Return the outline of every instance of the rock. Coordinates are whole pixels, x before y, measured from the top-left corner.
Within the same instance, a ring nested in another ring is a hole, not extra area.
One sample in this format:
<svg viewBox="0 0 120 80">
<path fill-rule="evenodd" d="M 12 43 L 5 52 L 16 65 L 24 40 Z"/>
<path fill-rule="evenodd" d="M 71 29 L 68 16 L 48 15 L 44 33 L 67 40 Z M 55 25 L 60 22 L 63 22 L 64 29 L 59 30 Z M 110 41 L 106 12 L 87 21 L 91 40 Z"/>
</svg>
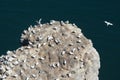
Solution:
<svg viewBox="0 0 120 80">
<path fill-rule="evenodd" d="M 63 22 L 64 21 L 58 22 L 60 21 L 51 20 L 49 24 L 48 23 L 42 24 L 39 21 L 38 25 L 32 26 L 29 27 L 28 30 L 24 30 L 21 36 L 21 42 L 22 46 L 14 51 L 8 51 L 7 54 L 0 57 L 0 79 L 7 80 L 96 80 L 100 79 L 98 77 L 100 65 L 100 60 L 99 55 L 95 48 L 93 46 L 92 41 L 86 38 L 81 31 L 81 29 L 79 28 L 74 24 L 69 23 L 69 21 Z"/>
</svg>

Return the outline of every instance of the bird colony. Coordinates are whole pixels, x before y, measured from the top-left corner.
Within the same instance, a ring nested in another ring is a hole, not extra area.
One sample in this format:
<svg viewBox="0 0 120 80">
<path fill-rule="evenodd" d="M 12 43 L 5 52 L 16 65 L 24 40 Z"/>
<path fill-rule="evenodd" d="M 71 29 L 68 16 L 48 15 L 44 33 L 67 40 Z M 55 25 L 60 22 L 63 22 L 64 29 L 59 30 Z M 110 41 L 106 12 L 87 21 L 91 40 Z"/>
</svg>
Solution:
<svg viewBox="0 0 120 80">
<path fill-rule="evenodd" d="M 0 80 L 99 80 L 98 76 L 99 72 L 100 64 L 100 60 L 99 55 L 95 48 L 94 48 L 91 40 L 86 38 L 82 33 L 80 28 L 79 28 L 74 24 L 69 23 L 69 21 L 64 22 L 62 21 L 58 21 L 52 20 L 48 23 L 40 24 L 42 23 L 40 23 L 36 25 L 28 27 L 28 29 L 23 31 L 21 35 L 21 39 L 20 39 L 22 46 L 17 49 L 13 51 L 7 51 L 7 54 L 0 57 Z"/>
</svg>

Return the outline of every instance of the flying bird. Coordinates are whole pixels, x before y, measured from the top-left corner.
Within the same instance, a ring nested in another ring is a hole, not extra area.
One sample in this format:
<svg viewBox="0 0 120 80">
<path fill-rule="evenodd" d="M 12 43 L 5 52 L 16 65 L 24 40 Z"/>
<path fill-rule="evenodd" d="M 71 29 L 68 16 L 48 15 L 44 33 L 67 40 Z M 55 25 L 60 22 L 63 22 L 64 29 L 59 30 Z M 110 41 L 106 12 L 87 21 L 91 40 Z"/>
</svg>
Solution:
<svg viewBox="0 0 120 80">
<path fill-rule="evenodd" d="M 39 24 L 41 24 L 41 20 L 42 20 L 40 17 L 39 21 L 35 21 Z"/>
<path fill-rule="evenodd" d="M 107 26 L 112 26 L 114 25 L 110 22 L 106 21 L 103 22 L 106 23 Z"/>
<path fill-rule="evenodd" d="M 43 25 L 41 23 L 42 19 L 40 17 L 39 21 L 36 21 L 39 26 L 41 27 Z"/>
</svg>

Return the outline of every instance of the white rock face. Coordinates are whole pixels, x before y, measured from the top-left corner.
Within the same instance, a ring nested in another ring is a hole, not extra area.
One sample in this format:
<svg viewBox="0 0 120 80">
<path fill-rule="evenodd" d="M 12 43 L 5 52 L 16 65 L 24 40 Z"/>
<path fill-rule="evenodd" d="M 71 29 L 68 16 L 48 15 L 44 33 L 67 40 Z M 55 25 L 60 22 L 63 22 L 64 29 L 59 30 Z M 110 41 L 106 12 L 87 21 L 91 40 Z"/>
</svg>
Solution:
<svg viewBox="0 0 120 80">
<path fill-rule="evenodd" d="M 52 22 L 43 24 L 39 23 L 38 25 L 32 26 L 29 27 L 28 30 L 24 30 L 21 36 L 21 43 L 23 46 L 13 51 L 8 51 L 6 55 L 0 57 L 0 80 L 96 80 L 100 79 L 98 77 L 100 65 L 100 60 L 98 52 L 96 50 L 93 46 L 91 40 L 87 39 L 82 33 L 80 28 L 79 28 L 74 24 L 70 24 L 67 20 L 67 22 L 60 21 L 62 22 L 52 20 L 50 21 Z"/>
</svg>

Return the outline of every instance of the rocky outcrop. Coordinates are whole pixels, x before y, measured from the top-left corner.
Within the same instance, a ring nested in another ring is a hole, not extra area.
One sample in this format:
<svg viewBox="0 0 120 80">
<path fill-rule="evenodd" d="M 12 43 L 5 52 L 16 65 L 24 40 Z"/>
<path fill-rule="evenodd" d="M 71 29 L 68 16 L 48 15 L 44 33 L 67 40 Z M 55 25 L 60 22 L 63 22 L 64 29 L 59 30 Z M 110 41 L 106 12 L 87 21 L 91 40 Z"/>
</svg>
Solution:
<svg viewBox="0 0 120 80">
<path fill-rule="evenodd" d="M 4 55 L 0 57 L 0 80 L 98 80 L 98 77 L 100 65 L 100 61 L 98 53 L 94 47 L 93 46 L 92 42 L 83 35 L 80 28 L 79 28 L 74 24 L 70 24 L 67 20 L 66 22 L 60 21 L 62 22 L 52 20 L 50 23 L 41 24 L 40 21 L 38 25 L 32 26 L 29 27 L 28 30 L 24 30 L 21 36 L 21 42 L 22 46 L 19 48 L 13 51 L 7 51 L 7 55 Z"/>
</svg>

